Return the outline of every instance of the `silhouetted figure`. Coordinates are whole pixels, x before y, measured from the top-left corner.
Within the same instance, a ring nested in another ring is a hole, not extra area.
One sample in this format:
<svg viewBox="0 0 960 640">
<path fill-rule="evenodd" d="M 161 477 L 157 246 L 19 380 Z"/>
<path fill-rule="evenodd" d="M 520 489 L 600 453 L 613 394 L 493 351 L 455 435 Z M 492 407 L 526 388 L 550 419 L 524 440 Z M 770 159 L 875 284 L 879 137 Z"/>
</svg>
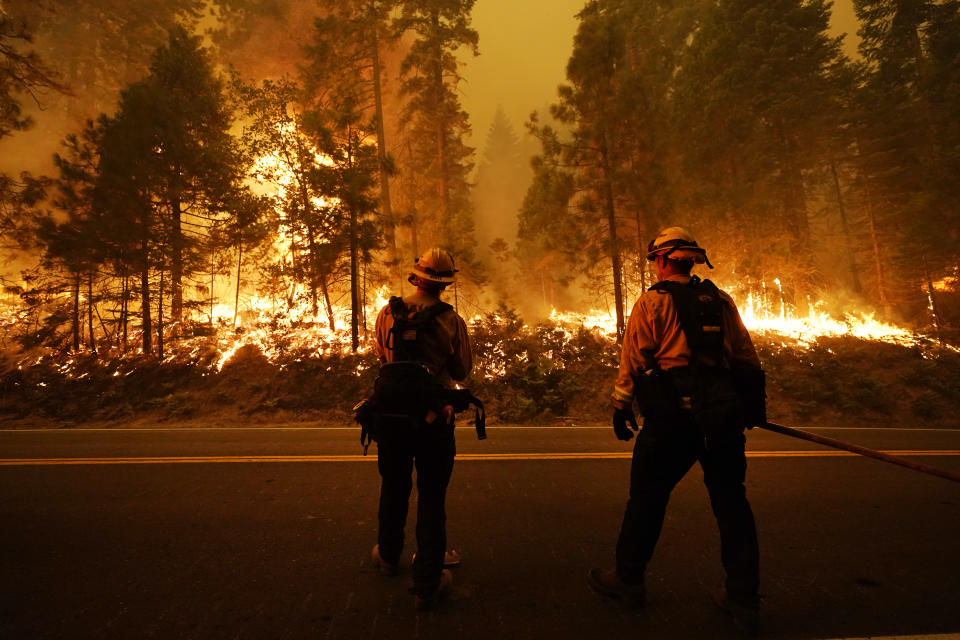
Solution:
<svg viewBox="0 0 960 640">
<path fill-rule="evenodd" d="M 445 496 L 455 458 L 454 407 L 449 397 L 457 381 L 465 380 L 472 367 L 471 346 L 465 322 L 450 305 L 441 301 L 440 296 L 446 287 L 455 281 L 456 272 L 452 255 L 435 247 L 418 258 L 408 279 L 417 288 L 415 293 L 402 299 L 394 297 L 380 313 L 376 322 L 376 348 L 382 366 L 374 394 L 370 401 L 373 408 L 373 435 L 377 442 L 378 466 L 382 480 L 380 497 L 378 543 L 372 550 L 373 562 L 382 574 L 396 575 L 404 541 L 404 529 L 412 483 L 412 472 L 415 467 L 418 497 L 416 533 L 417 549 L 413 563 L 414 592 L 418 609 L 429 609 L 448 593 L 453 577 L 444 565 L 456 564 L 459 560 L 454 552 L 446 553 Z"/>
<path fill-rule="evenodd" d="M 655 262 L 659 282 L 642 295 L 633 308 L 625 333 L 619 374 L 613 394 L 615 436 L 629 441 L 638 428 L 632 405 L 636 397 L 645 420 L 635 443 L 630 478 L 630 494 L 616 548 L 615 570 L 591 569 L 588 583 L 598 593 L 637 607 L 646 603 L 644 576 L 662 527 L 670 492 L 696 461 L 700 463 L 721 537 L 721 554 L 727 580 L 715 596 L 719 604 L 734 616 L 735 622 L 747 632 L 756 632 L 758 608 L 758 547 L 754 518 L 744 490 L 746 466 L 744 429 L 765 423 L 764 384 L 759 358 L 732 299 L 710 282 L 689 274 L 696 263 L 710 265 L 705 252 L 683 228 L 666 228 L 648 247 L 648 259 Z"/>
</svg>

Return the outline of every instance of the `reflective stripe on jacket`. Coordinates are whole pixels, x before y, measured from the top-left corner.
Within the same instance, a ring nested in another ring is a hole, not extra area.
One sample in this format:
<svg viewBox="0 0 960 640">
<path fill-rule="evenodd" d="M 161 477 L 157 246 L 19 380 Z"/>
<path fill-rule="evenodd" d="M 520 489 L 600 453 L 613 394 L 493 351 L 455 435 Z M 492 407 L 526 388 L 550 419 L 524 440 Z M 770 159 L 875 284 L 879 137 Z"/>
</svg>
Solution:
<svg viewBox="0 0 960 640">
<path fill-rule="evenodd" d="M 612 396 L 614 406 L 620 408 L 630 407 L 633 401 L 635 381 L 640 374 L 658 364 L 664 370 L 690 364 L 692 354 L 682 329 L 673 299 L 669 293 L 655 290 L 646 292 L 636 301 L 628 321 L 623 343 L 620 368 Z M 714 363 L 728 365 L 739 363 L 759 368 L 761 365 L 754 346 L 731 297 L 721 290 L 721 298 L 725 303 L 723 309 L 724 345 L 725 363 Z M 686 284 L 691 276 L 675 275 L 666 279 Z"/>
</svg>

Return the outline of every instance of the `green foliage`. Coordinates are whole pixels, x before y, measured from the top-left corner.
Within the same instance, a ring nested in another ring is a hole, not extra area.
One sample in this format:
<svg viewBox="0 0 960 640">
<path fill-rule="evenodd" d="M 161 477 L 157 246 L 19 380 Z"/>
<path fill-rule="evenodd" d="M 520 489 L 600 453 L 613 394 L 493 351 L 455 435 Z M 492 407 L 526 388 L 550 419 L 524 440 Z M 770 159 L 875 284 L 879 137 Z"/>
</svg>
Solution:
<svg viewBox="0 0 960 640">
<path fill-rule="evenodd" d="M 416 212 L 416 224 L 421 250 L 431 245 L 441 245 L 453 252 L 464 267 L 472 260 L 473 222 L 468 177 L 473 167 L 473 150 L 463 142 L 470 130 L 468 115 L 459 104 L 458 87 L 461 80 L 456 54 L 461 47 L 478 54 L 478 33 L 472 29 L 470 16 L 475 0 L 399 0 L 399 14 L 393 24 L 396 34 L 409 33 L 413 39 L 401 65 L 401 93 L 406 100 L 402 115 L 402 124 L 408 136 L 407 152 L 403 160 L 420 178 L 408 199 L 410 209 Z"/>
<path fill-rule="evenodd" d="M 473 195 L 478 223 L 477 234 L 482 247 L 497 239 L 512 243 L 516 240 L 519 211 L 530 176 L 529 168 L 524 166 L 520 141 L 502 106 L 498 106 L 485 140 L 483 155 L 477 169 Z"/>
<path fill-rule="evenodd" d="M 42 91 L 47 89 L 63 93 L 67 91 L 66 87 L 46 65 L 34 51 L 28 50 L 33 41 L 33 34 L 22 18 L 15 18 L 5 10 L 0 10 L 0 140 L 11 135 L 17 131 L 22 131 L 32 126 L 33 122 L 31 118 L 23 113 L 21 101 L 28 96 L 35 98 Z"/>
<path fill-rule="evenodd" d="M 151 352 L 150 273 L 155 272 L 169 283 L 170 318 L 174 324 L 182 321 L 184 306 L 184 279 L 207 267 L 217 239 L 238 240 L 238 233 L 215 234 L 238 214 L 246 214 L 255 202 L 242 181 L 248 160 L 231 134 L 232 116 L 221 79 L 216 75 L 208 53 L 200 46 L 200 40 L 179 26 L 171 29 L 167 43 L 155 51 L 148 76 L 124 90 L 117 115 L 100 119 L 102 131 L 99 168 L 94 195 L 94 207 L 100 214 L 105 241 L 114 247 L 127 271 L 141 275 L 141 312 L 144 328 L 144 352 Z M 159 345 L 162 350 L 164 308 L 160 307 L 157 312 Z M 157 292 L 158 305 L 165 294 L 162 284 Z"/>
<path fill-rule="evenodd" d="M 627 51 L 626 26 L 619 3 L 591 1 L 578 16 L 580 21 L 567 71 L 569 83 L 558 88 L 559 102 L 551 107 L 551 116 L 571 130 L 568 140 L 550 125 L 540 126 L 535 114 L 527 127 L 542 142 L 543 154 L 534 164 L 534 181 L 521 213 L 521 235 L 526 241 L 522 248 L 528 260 L 536 261 L 545 237 L 557 235 L 566 246 L 568 259 L 578 270 L 603 281 L 602 270 L 610 269 L 618 336 L 623 336 L 625 321 L 621 232 L 617 219 L 617 170 L 627 161 L 626 147 L 634 140 L 617 93 L 618 73 Z M 563 214 L 548 228 L 537 225 L 536 220 L 552 213 Z M 559 224 L 566 228 L 556 234 Z"/>
<path fill-rule="evenodd" d="M 856 167 L 862 177 L 861 192 L 873 208 L 870 214 L 887 256 L 898 269 L 886 275 L 887 294 L 923 325 L 931 317 L 936 330 L 942 333 L 944 321 L 937 303 L 940 294 L 930 285 L 958 265 L 960 229 L 960 198 L 955 187 L 960 177 L 960 129 L 958 125 L 960 86 L 960 3 L 953 0 L 905 2 L 890 0 L 855 0 L 855 7 L 862 26 L 861 52 L 867 62 L 855 121 L 858 143 Z"/>
<path fill-rule="evenodd" d="M 33 34 L 22 18 L 14 18 L 4 7 L 0 12 L 0 143 L 16 132 L 24 131 L 33 125 L 33 119 L 23 111 L 23 101 L 29 99 L 36 102 L 44 93 L 69 93 L 66 86 L 32 48 Z M 0 249 L 9 250 L 32 248 L 31 228 L 37 205 L 45 199 L 50 180 L 23 172 L 16 178 L 0 171 Z"/>
<path fill-rule="evenodd" d="M 561 126 L 533 117 L 528 126 L 543 144 L 521 215 L 519 255 L 529 265 L 551 264 L 550 272 L 584 272 L 593 287 L 612 288 L 616 307 L 623 305 L 621 290 L 647 287 L 643 247 L 662 225 L 685 224 L 716 259 L 720 278 L 736 281 L 749 290 L 779 278 L 785 300 L 801 310 L 828 291 L 851 288 L 891 316 L 895 305 L 917 325 L 947 337 L 951 321 L 933 284 L 957 266 L 960 232 L 957 193 L 960 120 L 960 2 L 858 0 L 865 62 L 853 64 L 842 55 L 840 38 L 829 33 L 830 3 L 823 0 L 733 0 L 717 2 L 686 0 L 593 0 L 584 6 L 567 69 L 568 85 L 561 87 L 550 113 Z"/>
</svg>

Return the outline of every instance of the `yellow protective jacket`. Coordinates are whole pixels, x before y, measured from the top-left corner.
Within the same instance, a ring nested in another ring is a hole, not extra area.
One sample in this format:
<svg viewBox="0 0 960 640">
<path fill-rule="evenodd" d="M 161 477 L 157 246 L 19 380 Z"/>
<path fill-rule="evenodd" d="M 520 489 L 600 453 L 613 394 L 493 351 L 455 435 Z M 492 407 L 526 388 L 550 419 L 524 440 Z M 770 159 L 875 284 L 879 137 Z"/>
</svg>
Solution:
<svg viewBox="0 0 960 640">
<path fill-rule="evenodd" d="M 472 369 L 472 349 L 465 321 L 452 309 L 436 316 L 437 331 L 424 336 L 424 349 L 425 364 L 437 382 L 448 388 L 454 388 L 454 381 L 463 381 Z M 392 362 L 393 352 L 387 348 L 389 333 L 393 325 L 393 317 L 388 304 L 380 312 L 376 321 L 376 349 L 381 363 Z M 439 303 L 440 299 L 418 292 L 403 298 L 410 315 Z"/>
<path fill-rule="evenodd" d="M 665 370 L 690 364 L 692 353 L 682 329 L 676 307 L 670 293 L 655 290 L 645 292 L 635 303 L 626 327 L 622 350 L 620 368 L 612 396 L 614 407 L 627 408 L 632 406 L 635 382 L 642 373 L 656 365 Z M 724 351 L 725 361 L 724 365 L 740 364 L 760 368 L 761 364 L 749 334 L 744 325 L 734 302 L 729 295 L 721 291 L 720 295 L 724 303 L 723 310 Z M 666 279 L 686 284 L 690 281 L 690 276 L 675 275 Z"/>
</svg>

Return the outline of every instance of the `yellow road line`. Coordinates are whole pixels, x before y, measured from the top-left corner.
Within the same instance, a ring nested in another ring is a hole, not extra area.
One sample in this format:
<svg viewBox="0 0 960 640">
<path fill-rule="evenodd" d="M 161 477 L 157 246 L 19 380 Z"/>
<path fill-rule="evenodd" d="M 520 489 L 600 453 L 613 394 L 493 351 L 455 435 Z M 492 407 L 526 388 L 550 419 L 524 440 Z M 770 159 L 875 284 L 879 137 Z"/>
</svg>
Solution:
<svg viewBox="0 0 960 640">
<path fill-rule="evenodd" d="M 101 457 L 77 458 L 12 458 L 0 459 L 0 466 L 94 465 L 155 464 L 261 463 L 321 462 L 376 462 L 376 454 L 366 455 L 261 455 L 239 456 Z M 526 461 L 549 460 L 623 460 L 632 458 L 630 452 L 575 452 L 571 453 L 522 453 L 458 454 L 457 461 Z M 747 458 L 791 458 L 857 457 L 853 453 L 829 450 L 802 450 L 798 451 L 747 451 Z M 882 452 L 891 455 L 907 457 L 928 456 L 960 456 L 960 450 L 889 450 Z"/>
</svg>

